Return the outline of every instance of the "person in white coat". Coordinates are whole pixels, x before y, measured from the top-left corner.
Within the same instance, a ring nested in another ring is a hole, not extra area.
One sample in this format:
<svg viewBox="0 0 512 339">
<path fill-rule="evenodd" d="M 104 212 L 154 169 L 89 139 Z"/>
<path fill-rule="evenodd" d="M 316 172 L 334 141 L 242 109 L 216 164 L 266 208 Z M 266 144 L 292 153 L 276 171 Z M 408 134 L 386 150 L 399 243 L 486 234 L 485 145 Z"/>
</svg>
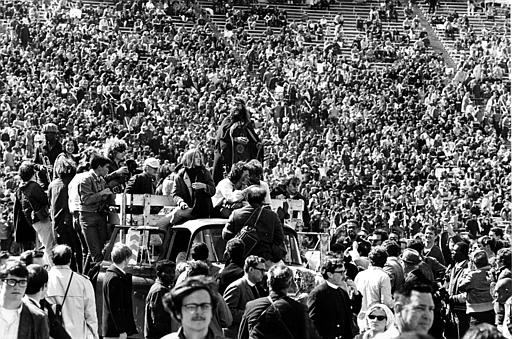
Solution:
<svg viewBox="0 0 512 339">
<path fill-rule="evenodd" d="M 49 271 L 48 289 L 46 298 L 50 303 L 62 305 L 62 314 L 64 326 L 66 330 L 72 338 L 94 339 L 98 339 L 98 323 L 96 311 L 95 295 L 92 284 L 88 279 L 70 269 L 72 251 L 70 247 L 66 245 L 58 245 L 52 251 L 52 257 L 55 265 Z"/>
</svg>

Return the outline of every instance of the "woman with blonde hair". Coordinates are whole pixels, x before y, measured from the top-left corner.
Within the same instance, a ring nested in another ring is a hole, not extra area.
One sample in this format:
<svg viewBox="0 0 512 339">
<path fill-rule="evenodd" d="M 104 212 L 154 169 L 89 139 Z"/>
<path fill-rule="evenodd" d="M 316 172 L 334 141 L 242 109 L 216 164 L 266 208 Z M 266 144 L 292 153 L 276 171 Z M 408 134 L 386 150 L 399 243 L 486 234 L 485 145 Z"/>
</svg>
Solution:
<svg viewBox="0 0 512 339">
<path fill-rule="evenodd" d="M 215 185 L 210 173 L 204 164 L 204 159 L 202 153 L 197 149 L 193 149 L 188 151 L 183 155 L 177 174 L 174 178 L 174 182 L 171 194 L 178 208 L 172 213 L 171 224 L 178 224 L 190 219 L 199 218 L 205 218 L 209 217 L 213 208 L 211 198 L 215 193 Z"/>
<path fill-rule="evenodd" d="M 381 338 L 387 338 L 396 337 L 397 334 L 395 326 L 395 319 L 393 313 L 389 307 L 383 304 L 376 303 L 368 307 L 363 319 L 359 318 L 358 321 L 360 328 L 365 331 L 354 338 L 358 339 L 366 339 Z"/>
</svg>

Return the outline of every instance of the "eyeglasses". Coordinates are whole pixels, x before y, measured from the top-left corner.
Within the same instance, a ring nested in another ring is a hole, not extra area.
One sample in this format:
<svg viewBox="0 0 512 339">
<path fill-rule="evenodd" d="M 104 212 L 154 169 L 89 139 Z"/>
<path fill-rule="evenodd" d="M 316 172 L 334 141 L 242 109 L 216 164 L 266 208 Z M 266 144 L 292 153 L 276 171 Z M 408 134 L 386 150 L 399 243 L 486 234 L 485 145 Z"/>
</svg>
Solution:
<svg viewBox="0 0 512 339">
<path fill-rule="evenodd" d="M 202 303 L 200 304 L 192 303 L 190 304 L 186 304 L 182 306 L 186 311 L 190 313 L 194 313 L 198 311 L 199 309 L 203 312 L 208 311 L 212 309 L 212 307 L 211 303 Z"/>
<path fill-rule="evenodd" d="M 369 317 L 368 318 L 372 320 L 375 319 L 379 320 L 377 321 L 382 321 L 387 319 L 387 317 L 385 316 L 379 315 L 375 315 L 371 314 L 367 316 Z"/>
<path fill-rule="evenodd" d="M 26 287 L 27 285 L 27 280 L 8 279 L 2 279 L 7 285 L 11 287 L 15 287 L 17 284 L 21 287 Z"/>
<path fill-rule="evenodd" d="M 337 273 L 342 274 L 346 272 L 346 270 L 344 269 L 340 270 L 335 270 L 334 273 Z"/>
</svg>

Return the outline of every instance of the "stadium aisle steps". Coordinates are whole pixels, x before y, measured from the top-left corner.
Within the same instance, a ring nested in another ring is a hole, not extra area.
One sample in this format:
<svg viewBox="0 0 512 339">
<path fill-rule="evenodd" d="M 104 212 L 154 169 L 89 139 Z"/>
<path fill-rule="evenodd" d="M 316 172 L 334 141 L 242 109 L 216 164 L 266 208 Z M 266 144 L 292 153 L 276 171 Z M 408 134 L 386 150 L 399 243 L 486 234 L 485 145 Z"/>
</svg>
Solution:
<svg viewBox="0 0 512 339">
<path fill-rule="evenodd" d="M 329 9 L 311 9 L 309 5 L 275 4 L 267 4 L 271 7 L 275 6 L 280 9 L 286 11 L 288 22 L 296 21 L 294 22 L 305 24 L 307 20 L 317 22 L 324 17 L 328 22 L 327 28 L 325 29 L 323 38 L 312 37 L 312 42 L 303 44 L 315 47 L 323 47 L 326 41 L 334 41 L 334 17 L 338 14 L 342 14 L 344 19 L 342 56 L 350 57 L 350 50 L 353 42 L 361 33 L 356 28 L 356 21 L 358 17 L 365 19 L 368 17 L 371 7 L 380 5 L 375 2 L 358 3 L 354 2 L 339 2 L 331 5 Z M 391 22 L 385 21 L 382 23 L 384 31 L 386 29 L 402 31 L 402 23 L 404 19 L 403 6 L 397 6 L 398 20 Z M 244 27 L 250 38 L 260 39 L 265 34 L 266 26 L 263 20 L 258 20 L 254 29 L 248 29 L 248 26 Z M 216 24 L 220 31 L 224 31 L 226 19 L 225 15 L 221 14 L 215 14 L 210 18 Z M 198 0 L 203 8 L 208 8 L 213 10 L 213 5 L 211 1 L 203 0 Z M 250 9 L 251 5 L 235 5 L 234 9 Z M 274 32 L 278 32 L 279 28 L 272 28 Z M 412 45 L 416 40 L 411 40 Z M 266 4 L 261 4 L 262 6 L 266 6 Z"/>
</svg>

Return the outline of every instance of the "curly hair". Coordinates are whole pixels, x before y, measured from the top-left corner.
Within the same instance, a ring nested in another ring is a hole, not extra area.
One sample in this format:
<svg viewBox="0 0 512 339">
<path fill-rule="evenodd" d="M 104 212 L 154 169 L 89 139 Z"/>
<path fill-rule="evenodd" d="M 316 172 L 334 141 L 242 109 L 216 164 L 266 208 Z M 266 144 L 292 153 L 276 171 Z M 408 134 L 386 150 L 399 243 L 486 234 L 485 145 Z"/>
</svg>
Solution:
<svg viewBox="0 0 512 339">
<path fill-rule="evenodd" d="M 120 153 L 126 151 L 128 147 L 125 141 L 115 138 L 112 139 L 105 142 L 104 151 L 104 155 L 108 158 L 113 160 L 116 154 L 116 153 Z"/>
<path fill-rule="evenodd" d="M 228 175 L 228 178 L 231 182 L 236 183 L 242 178 L 244 170 L 246 170 L 244 161 L 239 161 L 233 165 Z"/>
</svg>

